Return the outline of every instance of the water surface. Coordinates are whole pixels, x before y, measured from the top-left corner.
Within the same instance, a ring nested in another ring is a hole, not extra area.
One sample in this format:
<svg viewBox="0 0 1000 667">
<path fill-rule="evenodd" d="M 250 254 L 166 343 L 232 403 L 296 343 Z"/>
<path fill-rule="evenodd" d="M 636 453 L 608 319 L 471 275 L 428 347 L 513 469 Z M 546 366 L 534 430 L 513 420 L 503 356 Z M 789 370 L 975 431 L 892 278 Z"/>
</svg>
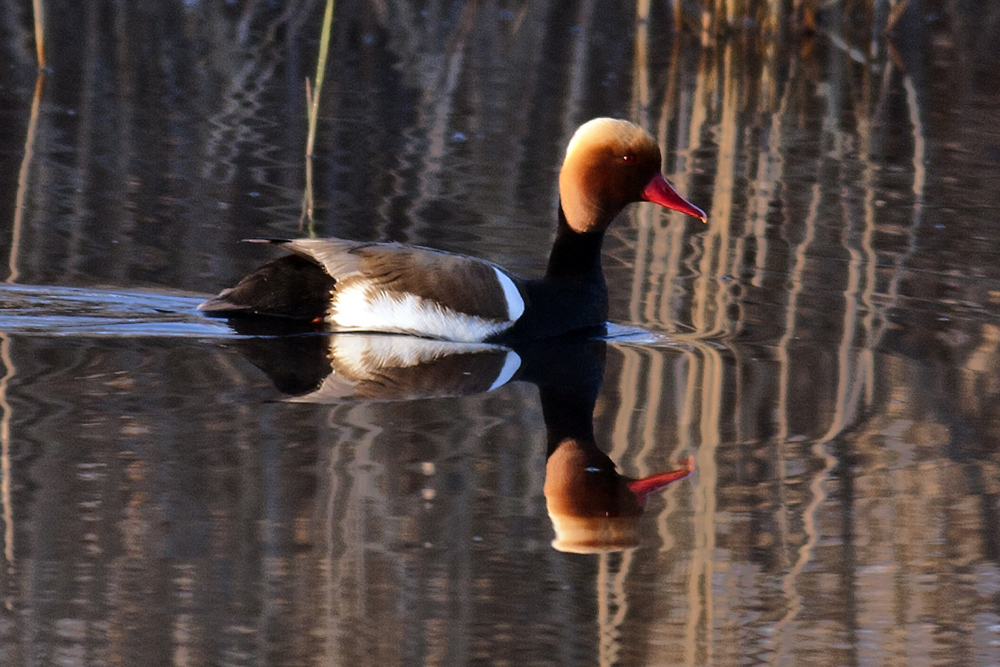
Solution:
<svg viewBox="0 0 1000 667">
<path fill-rule="evenodd" d="M 734 38 L 707 46 L 674 31 L 666 8 L 618 3 L 340 3 L 317 140 L 317 235 L 411 242 L 483 256 L 530 276 L 543 270 L 557 204 L 556 176 L 564 145 L 579 122 L 598 115 L 627 116 L 660 139 L 667 176 L 711 217 L 708 226 L 640 204 L 618 219 L 604 245 L 614 327 L 607 340 L 517 351 L 518 372 L 509 382 L 446 386 L 430 396 L 313 401 L 329 365 L 327 337 L 248 334 L 194 312 L 196 304 L 274 254 L 239 238 L 299 235 L 305 136 L 303 79 L 313 71 L 321 9 L 316 3 L 55 3 L 49 69 L 36 89 L 30 19 L 11 4 L 0 29 L 0 199 L 6 231 L 0 235 L 0 506 L 3 522 L 0 649 L 4 664 L 258 664 L 947 665 L 996 664 L 1000 655 L 1000 538 L 998 534 L 1000 353 L 1000 150 L 997 11 L 939 7 L 907 12 L 891 40 L 828 19 L 817 37 Z M 573 548 L 557 539 L 554 495 L 564 462 L 553 452 L 552 433 L 572 433 L 594 468 L 603 452 L 629 480 L 676 468 L 693 456 L 694 473 L 652 494 L 604 547 Z"/>
</svg>

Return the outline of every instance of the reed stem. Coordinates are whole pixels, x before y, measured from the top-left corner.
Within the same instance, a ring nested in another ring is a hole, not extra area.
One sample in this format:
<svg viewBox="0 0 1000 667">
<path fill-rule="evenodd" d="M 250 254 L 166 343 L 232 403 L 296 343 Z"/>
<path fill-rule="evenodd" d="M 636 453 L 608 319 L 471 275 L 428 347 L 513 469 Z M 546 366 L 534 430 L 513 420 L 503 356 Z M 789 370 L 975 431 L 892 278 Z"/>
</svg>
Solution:
<svg viewBox="0 0 1000 667">
<path fill-rule="evenodd" d="M 46 65 L 44 38 L 44 19 L 45 15 L 44 6 L 44 0 L 32 0 L 33 13 L 36 50 L 39 69 L 44 69 Z"/>
<path fill-rule="evenodd" d="M 323 20 L 318 60 L 314 87 L 307 78 L 306 85 L 308 124 L 307 142 L 305 155 L 306 181 L 303 202 L 303 209 L 300 221 L 300 226 L 307 221 L 311 235 L 314 222 L 313 160 L 319 103 L 329 48 L 330 38 L 335 0 L 327 0 Z"/>
</svg>

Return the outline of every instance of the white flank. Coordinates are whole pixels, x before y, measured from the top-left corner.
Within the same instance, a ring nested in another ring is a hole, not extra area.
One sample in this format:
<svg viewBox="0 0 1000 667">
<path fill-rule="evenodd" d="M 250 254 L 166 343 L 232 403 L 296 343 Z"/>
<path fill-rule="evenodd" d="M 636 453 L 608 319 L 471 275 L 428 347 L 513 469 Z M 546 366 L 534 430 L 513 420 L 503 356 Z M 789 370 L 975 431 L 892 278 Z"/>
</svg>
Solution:
<svg viewBox="0 0 1000 667">
<path fill-rule="evenodd" d="M 405 368 L 427 364 L 448 356 L 504 353 L 504 364 L 486 391 L 491 391 L 508 383 L 521 365 L 521 359 L 516 353 L 502 346 L 482 343 L 462 343 L 388 334 L 383 335 L 345 334 L 330 336 L 330 358 L 335 360 L 333 372 L 328 375 L 318 389 L 303 395 L 286 398 L 287 402 L 326 404 L 356 397 L 357 389 L 373 381 L 384 387 L 384 372 L 399 368 Z M 434 392 L 442 387 L 429 387 L 426 396 L 415 393 L 410 398 L 420 398 L 443 395 Z M 407 394 L 394 395 L 390 393 L 387 398 L 395 399 Z M 470 372 L 477 367 L 469 365 Z M 467 378 L 459 377 L 463 384 Z M 446 378 L 444 390 L 449 386 Z M 454 395 L 465 395 L 460 391 Z"/>
<path fill-rule="evenodd" d="M 524 301 L 517 288 L 509 276 L 504 273 L 500 268 L 494 267 L 495 272 L 499 283 L 503 290 L 508 310 L 508 321 L 514 322 L 521 317 L 524 311 L 525 307 Z"/>
<path fill-rule="evenodd" d="M 506 384 L 513 376 L 520 367 L 521 363 L 521 358 L 513 350 L 509 350 L 506 355 L 504 365 L 496 378 L 487 391 L 491 391 Z"/>
<path fill-rule="evenodd" d="M 440 358 L 453 355 L 503 351 L 505 348 L 496 345 L 476 343 L 461 343 L 395 335 L 373 335 L 345 334 L 330 337 L 330 355 L 341 365 L 359 377 L 368 377 L 384 368 L 406 368 L 428 363 Z"/>
<path fill-rule="evenodd" d="M 387 292 L 377 292 L 373 294 L 371 288 L 362 284 L 354 284 L 334 292 L 334 298 L 327 320 L 339 330 L 402 333 L 460 342 L 479 342 L 510 327 L 514 322 L 493 320 L 464 314 L 412 294 L 395 294 Z M 511 286 L 516 291 L 510 279 L 504 276 Z M 523 312 L 523 303 L 518 296 Z"/>
</svg>

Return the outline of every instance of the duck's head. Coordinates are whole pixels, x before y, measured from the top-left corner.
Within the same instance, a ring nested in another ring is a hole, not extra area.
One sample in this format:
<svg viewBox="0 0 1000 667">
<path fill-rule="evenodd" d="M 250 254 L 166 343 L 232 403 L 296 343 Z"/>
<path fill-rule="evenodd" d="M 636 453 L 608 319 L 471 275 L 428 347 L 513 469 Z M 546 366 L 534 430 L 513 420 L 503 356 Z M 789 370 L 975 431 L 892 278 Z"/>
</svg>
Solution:
<svg viewBox="0 0 1000 667">
<path fill-rule="evenodd" d="M 618 473 L 612 460 L 591 441 L 567 438 L 559 442 L 547 458 L 544 491 L 547 509 L 555 532 L 553 547 L 561 551 L 583 553 L 621 550 L 639 545 L 639 519 L 650 495 L 691 474 L 694 469 L 693 457 L 681 462 L 678 469 L 661 472 L 638 479 L 627 478 Z"/>
<path fill-rule="evenodd" d="M 631 122 L 608 118 L 597 118 L 586 123 L 577 130 L 568 145 L 559 180 L 561 204 L 569 227 L 579 233 L 604 231 L 618 213 L 630 203 L 646 200 L 706 221 L 706 214 L 679 195 L 661 174 L 661 155 L 659 147 L 652 135 Z"/>
</svg>

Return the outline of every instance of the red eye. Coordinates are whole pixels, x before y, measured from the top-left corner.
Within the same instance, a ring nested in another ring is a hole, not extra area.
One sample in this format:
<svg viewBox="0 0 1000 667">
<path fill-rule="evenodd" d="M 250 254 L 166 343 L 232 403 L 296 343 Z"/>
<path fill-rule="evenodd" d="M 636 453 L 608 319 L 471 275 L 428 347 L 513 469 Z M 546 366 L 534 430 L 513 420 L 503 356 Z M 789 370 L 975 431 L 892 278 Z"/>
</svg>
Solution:
<svg viewBox="0 0 1000 667">
<path fill-rule="evenodd" d="M 623 156 L 623 161 L 627 163 L 631 163 L 635 161 L 635 156 L 632 154 L 627 154 Z"/>
</svg>

